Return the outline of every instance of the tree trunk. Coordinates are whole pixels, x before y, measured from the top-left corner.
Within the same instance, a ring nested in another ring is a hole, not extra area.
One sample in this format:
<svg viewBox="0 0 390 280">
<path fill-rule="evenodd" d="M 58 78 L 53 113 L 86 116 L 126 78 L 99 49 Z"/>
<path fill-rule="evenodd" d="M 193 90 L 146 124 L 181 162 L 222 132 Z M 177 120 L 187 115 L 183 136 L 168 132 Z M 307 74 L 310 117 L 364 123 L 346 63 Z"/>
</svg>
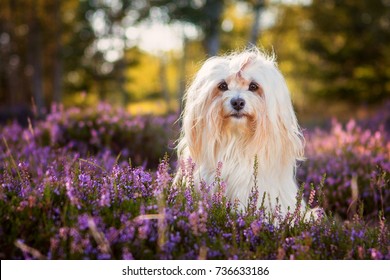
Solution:
<svg viewBox="0 0 390 280">
<path fill-rule="evenodd" d="M 20 59 L 16 56 L 11 54 L 15 51 L 16 44 L 14 42 L 15 39 L 12 31 L 13 29 L 13 23 L 9 22 L 0 27 L 5 32 L 3 33 L 8 35 L 8 42 L 2 44 L 2 48 L 0 50 L 0 74 L 2 77 L 0 80 L 0 100 L 9 106 L 14 107 L 18 105 L 18 100 L 21 94 L 22 90 L 21 88 L 22 84 L 20 81 Z"/>
<path fill-rule="evenodd" d="M 37 16 L 37 11 L 35 5 L 32 5 L 30 21 L 29 28 L 30 26 L 29 35 L 29 39 L 30 45 L 28 49 L 29 59 L 30 66 L 32 71 L 31 76 L 31 86 L 33 101 L 36 107 L 36 112 L 38 116 L 42 115 L 45 104 L 44 105 L 43 82 L 42 59 L 42 47 L 41 28 L 40 23 Z"/>
<path fill-rule="evenodd" d="M 253 7 L 254 18 L 251 30 L 249 41 L 248 43 L 249 47 L 254 45 L 255 47 L 260 34 L 260 16 L 262 11 L 264 7 L 264 0 L 255 0 L 255 4 L 254 2 Z"/>
<path fill-rule="evenodd" d="M 21 41 L 15 34 L 15 22 L 21 19 L 16 17 L 19 15 L 12 9 L 12 2 L 2 2 L 0 5 L 0 33 L 2 37 L 2 42 L 0 50 L 0 103 L 3 103 L 4 108 L 10 109 L 25 105 L 24 82 L 23 80 L 24 76 L 22 70 L 24 67 L 21 66 L 22 61 L 19 50 L 22 46 Z"/>
<path fill-rule="evenodd" d="M 203 30 L 205 33 L 205 46 L 208 56 L 214 56 L 218 53 L 220 46 L 220 30 L 221 20 L 223 9 L 224 4 L 222 0 L 207 0 L 204 8 L 206 15 L 207 13 L 208 18 L 203 25 Z"/>
<path fill-rule="evenodd" d="M 62 32 L 61 9 L 61 0 L 56 0 L 56 4 L 54 5 L 56 20 L 55 18 L 56 23 L 55 46 L 54 62 L 53 85 L 53 99 L 55 103 L 61 103 L 62 99 L 62 80 L 63 70 L 62 47 Z"/>
</svg>

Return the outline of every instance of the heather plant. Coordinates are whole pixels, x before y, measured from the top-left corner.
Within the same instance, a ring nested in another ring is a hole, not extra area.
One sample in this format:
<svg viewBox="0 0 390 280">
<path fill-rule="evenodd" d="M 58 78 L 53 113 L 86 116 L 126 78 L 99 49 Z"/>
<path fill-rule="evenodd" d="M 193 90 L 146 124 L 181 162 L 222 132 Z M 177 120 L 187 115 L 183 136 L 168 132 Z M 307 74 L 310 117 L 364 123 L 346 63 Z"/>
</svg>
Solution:
<svg viewBox="0 0 390 280">
<path fill-rule="evenodd" d="M 185 183 L 173 184 L 167 159 L 162 161 L 155 175 L 127 163 L 115 164 L 108 170 L 102 167 L 102 159 L 80 160 L 60 153 L 54 155 L 62 160 L 50 162 L 39 180 L 34 182 L 30 173 L 35 168 L 25 162 L 15 166 L 10 162 L 6 164 L 2 177 L 1 208 L 1 258 L 80 259 L 243 259 L 339 259 L 345 258 L 381 259 L 390 257 L 388 247 L 389 231 L 384 221 L 380 225 L 368 227 L 360 216 L 351 222 L 343 223 L 324 217 L 316 221 L 305 222 L 292 217 L 281 220 L 279 224 L 272 223 L 263 208 L 240 212 L 236 204 L 228 201 L 224 195 L 224 183 L 217 173 L 214 186 L 200 185 L 198 191 L 188 187 Z M 192 177 L 191 162 L 184 176 Z M 210 196 L 210 187 L 217 187 L 217 191 Z"/>
<path fill-rule="evenodd" d="M 307 161 L 303 163 L 298 170 L 298 176 L 304 183 L 307 197 L 311 186 L 316 186 L 315 191 L 322 194 L 324 207 L 343 219 L 354 216 L 362 206 L 365 217 L 376 218 L 381 211 L 386 218 L 390 219 L 390 189 L 390 148 L 389 135 L 382 124 L 376 129 L 363 128 L 355 120 L 351 120 L 344 126 L 334 119 L 330 131 L 321 130 L 317 129 L 313 132 L 306 133 L 307 146 L 306 151 Z"/>
<path fill-rule="evenodd" d="M 307 143 L 307 160 L 300 169 L 300 177 L 304 182 L 299 194 L 305 194 L 309 205 L 322 207 L 327 212 L 316 220 L 304 221 L 298 211 L 282 218 L 276 208 L 274 213 L 267 213 L 263 207 L 255 207 L 263 198 L 254 186 L 246 211 L 239 211 L 238 201 L 228 201 L 225 195 L 226 184 L 221 177 L 222 163 L 218 164 L 214 182 L 209 185 L 204 182 L 196 184 L 194 178 L 195 163 L 190 160 L 178 163 L 182 176 L 173 182 L 176 168 L 171 167 L 167 156 L 162 159 L 155 171 L 150 171 L 128 156 L 118 155 L 111 141 L 118 141 L 116 134 L 133 118 L 124 113 L 120 118 L 100 123 L 101 127 L 119 126 L 110 140 L 100 139 L 95 152 L 89 151 L 92 132 L 81 132 L 75 136 L 68 131 L 78 131 L 79 122 L 115 115 L 116 109 L 105 107 L 99 114 L 74 108 L 54 110 L 47 119 L 24 128 L 15 123 L 0 128 L 0 259 L 243 259 L 390 259 L 388 216 L 389 180 L 389 147 L 386 130 L 380 128 L 368 130 L 357 123 L 350 122 L 345 128 L 334 121 L 331 131 L 319 130 L 309 133 Z M 171 120 L 169 117 L 154 124 L 164 129 Z M 138 142 L 134 140 L 127 149 L 137 152 Z M 135 127 L 130 125 L 128 132 L 134 133 Z M 95 125 L 87 125 L 86 131 Z M 79 135 L 89 135 L 85 139 Z"/>
<path fill-rule="evenodd" d="M 18 142 L 22 146 L 26 145 L 24 140 L 33 139 L 38 146 L 55 148 L 62 147 L 77 152 L 84 157 L 106 152 L 120 156 L 125 159 L 131 158 L 135 165 L 141 165 L 152 168 L 156 168 L 161 158 L 167 153 L 173 154 L 173 141 L 176 137 L 175 121 L 178 116 L 172 115 L 165 117 L 147 115 L 143 116 L 132 116 L 122 109 L 113 107 L 106 103 L 100 103 L 96 108 L 82 107 L 73 107 L 65 109 L 60 105 L 53 105 L 50 112 L 44 121 L 30 122 L 30 129 L 24 132 L 24 138 L 20 138 L 23 128 L 16 123 L 4 128 L 3 134 L 9 141 Z"/>
</svg>

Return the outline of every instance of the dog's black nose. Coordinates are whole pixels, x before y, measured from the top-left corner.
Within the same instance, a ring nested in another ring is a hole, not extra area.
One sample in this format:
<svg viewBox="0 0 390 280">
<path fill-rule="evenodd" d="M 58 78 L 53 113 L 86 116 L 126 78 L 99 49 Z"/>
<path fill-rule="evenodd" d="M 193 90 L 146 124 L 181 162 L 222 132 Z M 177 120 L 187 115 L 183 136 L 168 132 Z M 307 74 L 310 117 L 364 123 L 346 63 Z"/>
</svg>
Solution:
<svg viewBox="0 0 390 280">
<path fill-rule="evenodd" d="M 244 108 L 245 104 L 245 100 L 241 98 L 232 98 L 230 102 L 233 108 L 234 109 L 238 111 Z"/>
</svg>

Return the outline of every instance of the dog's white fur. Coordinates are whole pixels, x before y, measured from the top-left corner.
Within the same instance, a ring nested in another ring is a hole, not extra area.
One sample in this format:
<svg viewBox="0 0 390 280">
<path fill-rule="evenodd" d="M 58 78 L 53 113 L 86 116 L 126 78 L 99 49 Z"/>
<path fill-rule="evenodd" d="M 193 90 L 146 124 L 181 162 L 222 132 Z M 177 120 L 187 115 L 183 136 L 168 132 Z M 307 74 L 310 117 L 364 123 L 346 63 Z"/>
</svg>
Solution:
<svg viewBox="0 0 390 280">
<path fill-rule="evenodd" d="M 270 211 L 275 211 L 277 199 L 283 216 L 289 211 L 294 213 L 296 205 L 297 185 L 295 179 L 295 172 L 297 160 L 303 159 L 304 140 L 295 115 L 287 86 L 284 78 L 278 69 L 274 58 L 266 55 L 254 47 L 253 49 L 220 57 L 213 57 L 205 61 L 185 95 L 186 104 L 182 114 L 182 131 L 178 146 L 178 157 L 180 161 L 185 161 L 190 157 L 196 164 L 194 176 L 197 183 L 203 180 L 207 183 L 213 182 L 218 162 L 223 162 L 222 179 L 227 183 L 226 194 L 232 201 L 238 199 L 242 209 L 246 208 L 251 190 L 254 185 L 254 160 L 257 155 L 258 165 L 257 184 L 260 198 L 258 202 L 259 206 L 264 192 L 266 193 L 265 207 Z M 237 113 L 231 103 L 231 98 L 242 98 L 245 102 L 244 108 Z M 258 89 L 249 90 L 249 86 L 252 82 L 258 85 Z M 218 86 L 225 81 L 229 89 Z M 305 208 L 304 201 L 301 209 Z"/>
</svg>

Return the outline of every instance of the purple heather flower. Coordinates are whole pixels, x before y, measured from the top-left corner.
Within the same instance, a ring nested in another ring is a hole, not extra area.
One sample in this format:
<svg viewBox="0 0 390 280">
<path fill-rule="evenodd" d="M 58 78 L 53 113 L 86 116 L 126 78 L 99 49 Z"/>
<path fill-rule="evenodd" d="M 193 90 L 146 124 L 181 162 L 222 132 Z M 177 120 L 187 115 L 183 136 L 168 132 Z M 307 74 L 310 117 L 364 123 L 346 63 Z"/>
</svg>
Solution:
<svg viewBox="0 0 390 280">
<path fill-rule="evenodd" d="M 60 240 L 56 237 L 51 237 L 50 240 L 50 251 L 56 251 L 58 248 L 60 244 Z"/>
<path fill-rule="evenodd" d="M 240 215 L 237 220 L 237 223 L 238 227 L 243 228 L 245 226 L 245 222 L 242 216 Z"/>
<path fill-rule="evenodd" d="M 188 158 L 187 161 L 185 168 L 185 176 L 187 180 L 188 184 L 187 188 L 188 187 L 194 187 L 194 173 L 196 165 L 195 162 L 193 162 L 191 158 Z"/>
<path fill-rule="evenodd" d="M 129 242 L 133 240 L 136 231 L 134 225 L 130 222 L 128 221 L 124 223 L 122 230 L 120 230 L 119 241 L 120 242 Z"/>
<path fill-rule="evenodd" d="M 363 230 L 356 231 L 354 228 L 351 230 L 350 237 L 351 241 L 360 240 L 364 239 L 365 235 L 365 231 Z"/>
<path fill-rule="evenodd" d="M 70 171 L 68 170 L 67 169 L 66 176 L 66 180 L 65 185 L 66 189 L 66 193 L 72 205 L 77 206 L 75 207 L 80 208 L 80 205 L 79 200 L 76 193 L 76 188 L 75 190 L 74 185 L 72 179 L 72 175 Z"/>
<path fill-rule="evenodd" d="M 61 227 L 59 230 L 59 237 L 62 239 L 66 239 L 68 235 L 69 231 L 69 228 L 65 227 Z"/>
<path fill-rule="evenodd" d="M 189 215 L 189 221 L 191 228 L 193 232 L 196 236 L 207 232 L 207 225 L 206 227 L 207 219 L 207 213 L 204 208 L 203 205 L 202 201 L 199 201 L 198 206 L 198 210 L 193 212 Z"/>
<path fill-rule="evenodd" d="M 220 161 L 218 161 L 217 165 L 216 174 L 216 178 L 221 178 L 223 163 Z"/>
<path fill-rule="evenodd" d="M 217 205 L 222 203 L 223 199 L 224 195 L 225 196 L 227 184 L 223 181 L 217 181 L 212 183 L 213 184 L 212 189 L 215 190 L 215 191 L 212 196 L 212 200 L 213 204 Z"/>
<path fill-rule="evenodd" d="M 250 226 L 254 235 L 258 235 L 258 232 L 259 234 L 262 228 L 262 224 L 261 221 L 257 220 L 255 221 L 253 221 Z"/>
<path fill-rule="evenodd" d="M 141 226 L 139 227 L 138 228 L 138 237 L 142 240 L 146 240 L 148 237 L 150 230 L 149 220 L 145 220 Z"/>
<path fill-rule="evenodd" d="M 157 186 L 156 191 L 156 195 L 159 195 L 163 190 L 167 188 L 172 179 L 169 173 L 169 163 L 164 159 L 159 165 L 156 175 L 157 178 L 156 179 Z"/>
<path fill-rule="evenodd" d="M 312 189 L 310 193 L 308 204 L 309 206 L 313 206 L 314 198 L 315 198 L 316 190 L 314 189 Z"/>
<path fill-rule="evenodd" d="M 81 187 L 85 187 L 85 186 L 89 185 L 89 184 L 91 180 L 91 176 L 88 174 L 83 173 L 78 176 L 79 182 Z"/>
<path fill-rule="evenodd" d="M 107 253 L 99 253 L 97 257 L 98 260 L 107 260 L 111 259 L 111 255 Z"/>
<path fill-rule="evenodd" d="M 109 179 L 105 178 L 104 177 L 103 184 L 101 190 L 101 194 L 100 198 L 99 205 L 103 207 L 107 207 L 110 206 L 111 201 L 110 194 L 110 189 L 112 188 L 111 184 L 108 184 L 107 180 Z"/>
<path fill-rule="evenodd" d="M 89 216 L 87 214 L 83 214 L 79 216 L 78 217 L 78 226 L 80 230 L 84 230 L 88 229 L 89 225 L 88 227 L 88 222 Z"/>
<path fill-rule="evenodd" d="M 188 185 L 186 185 L 185 193 L 184 194 L 187 202 L 187 206 L 192 209 L 193 195 L 192 197 L 194 189 L 193 186 L 194 188 L 193 182 L 192 184 L 189 180 Z M 192 179 L 191 179 L 190 180 L 194 180 Z"/>
<path fill-rule="evenodd" d="M 133 260 L 134 258 L 132 254 L 127 247 L 126 247 L 122 249 L 122 259 L 125 260 Z"/>
<path fill-rule="evenodd" d="M 375 248 L 371 248 L 368 250 L 371 255 L 371 258 L 375 260 L 378 260 L 383 259 L 383 256 L 381 252 Z"/>
</svg>

